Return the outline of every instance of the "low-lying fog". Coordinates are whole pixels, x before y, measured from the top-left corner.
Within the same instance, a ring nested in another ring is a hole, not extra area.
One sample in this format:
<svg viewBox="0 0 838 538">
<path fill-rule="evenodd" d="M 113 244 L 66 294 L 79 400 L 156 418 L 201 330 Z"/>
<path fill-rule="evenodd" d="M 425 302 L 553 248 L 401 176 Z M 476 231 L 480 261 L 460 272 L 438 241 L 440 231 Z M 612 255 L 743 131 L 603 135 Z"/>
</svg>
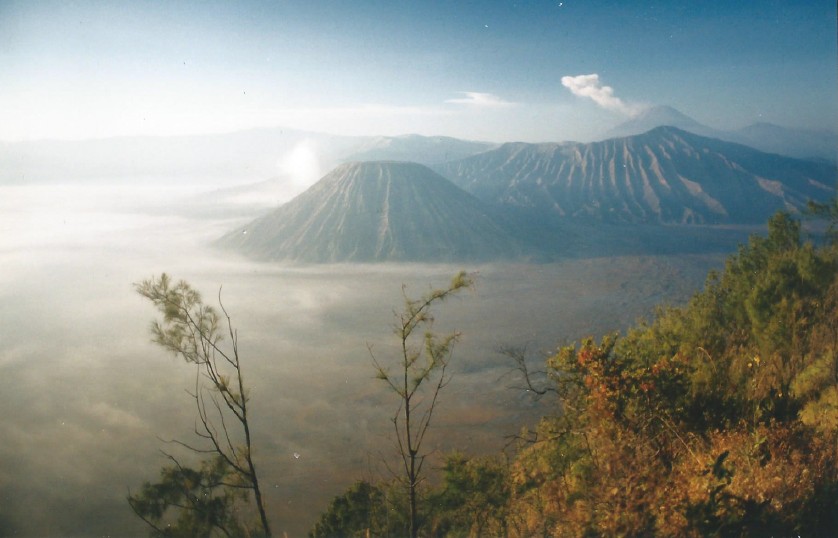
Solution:
<svg viewBox="0 0 838 538">
<path fill-rule="evenodd" d="M 723 256 L 598 258 L 541 265 L 352 265 L 295 267 L 256 263 L 205 246 L 237 221 L 211 217 L 209 211 L 189 211 L 201 188 L 158 182 L 143 188 L 103 184 L 31 186 L 0 186 L 0 398 L 0 535 L 54 536 L 143 535 L 147 530 L 126 505 L 126 494 L 157 475 L 164 460 L 160 438 L 190 440 L 195 413 L 186 391 L 194 380 L 191 369 L 151 343 L 148 327 L 156 311 L 132 290 L 133 283 L 165 271 L 201 290 L 207 303 L 214 303 L 218 288 L 238 330 L 246 383 L 251 387 L 256 460 L 275 533 L 302 536 L 331 499 L 357 478 L 381 476 L 380 455 L 391 456 L 389 417 L 397 405 L 374 375 L 366 344 L 372 344 L 379 359 L 393 358 L 392 314 L 402 306 L 401 284 L 415 297 L 434 286 L 444 286 L 458 270 L 479 271 L 476 288 L 438 308 L 436 329 L 464 332 L 454 356 L 454 379 L 444 392 L 430 441 L 442 451 L 498 452 L 507 441 L 503 438 L 550 411 L 548 400 L 535 402 L 512 387 L 511 367 L 496 350 L 501 345 L 527 345 L 536 359 L 562 342 L 626 327 L 661 301 L 680 302 L 701 285 L 708 268 L 718 266 Z"/>
</svg>

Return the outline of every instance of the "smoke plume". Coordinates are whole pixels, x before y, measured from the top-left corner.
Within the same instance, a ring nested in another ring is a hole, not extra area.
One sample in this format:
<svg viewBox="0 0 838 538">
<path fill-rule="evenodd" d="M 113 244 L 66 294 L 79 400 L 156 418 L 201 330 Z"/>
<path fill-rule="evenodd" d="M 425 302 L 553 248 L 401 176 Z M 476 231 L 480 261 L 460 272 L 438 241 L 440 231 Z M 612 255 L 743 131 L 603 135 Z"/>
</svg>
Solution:
<svg viewBox="0 0 838 538">
<path fill-rule="evenodd" d="M 562 85 L 566 87 L 575 95 L 592 99 L 596 104 L 605 109 L 613 111 L 629 116 L 633 116 L 640 112 L 642 106 L 635 104 L 627 103 L 614 95 L 613 87 L 602 85 L 598 74 L 594 74 L 571 76 L 564 76 L 561 80 Z"/>
</svg>

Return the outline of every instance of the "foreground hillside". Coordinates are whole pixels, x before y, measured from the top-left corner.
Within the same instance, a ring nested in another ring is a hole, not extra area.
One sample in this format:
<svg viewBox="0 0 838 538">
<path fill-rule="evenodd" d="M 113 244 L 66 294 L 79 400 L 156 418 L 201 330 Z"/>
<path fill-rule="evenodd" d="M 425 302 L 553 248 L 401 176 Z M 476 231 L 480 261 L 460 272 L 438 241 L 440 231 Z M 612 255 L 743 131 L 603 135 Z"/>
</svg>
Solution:
<svg viewBox="0 0 838 538">
<path fill-rule="evenodd" d="M 426 487 L 420 511 L 422 536 L 834 536 L 838 531 L 838 271 L 838 244 L 818 247 L 802 242 L 800 224 L 783 213 L 770 219 L 768 237 L 755 237 L 728 260 L 722 273 L 709 275 L 705 289 L 684 307 L 660 310 L 653 322 L 636 327 L 624 337 L 608 336 L 562 347 L 546 361 L 546 377 L 538 377 L 518 354 L 522 383 L 544 403 L 544 417 L 534 429 L 523 429 L 512 458 L 473 458 L 459 453 L 446 457 L 437 486 Z M 406 534 L 404 495 L 397 483 L 358 483 L 333 502 L 312 531 L 312 536 Z"/>
</svg>

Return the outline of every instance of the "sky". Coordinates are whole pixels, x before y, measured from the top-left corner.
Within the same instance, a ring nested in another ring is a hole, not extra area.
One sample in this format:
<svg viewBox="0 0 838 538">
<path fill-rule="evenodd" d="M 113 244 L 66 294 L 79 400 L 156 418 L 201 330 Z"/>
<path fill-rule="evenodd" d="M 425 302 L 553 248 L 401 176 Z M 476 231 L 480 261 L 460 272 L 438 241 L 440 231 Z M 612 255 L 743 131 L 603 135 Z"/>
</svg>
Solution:
<svg viewBox="0 0 838 538">
<path fill-rule="evenodd" d="M 585 141 L 652 105 L 669 105 L 713 128 L 736 129 L 759 121 L 812 129 L 835 129 L 838 124 L 838 53 L 835 0 L 785 1 L 673 1 L 621 2 L 600 0 L 530 1 L 237 1 L 0 1 L 0 140 L 80 139 L 130 135 L 170 135 L 226 132 L 256 127 L 284 127 L 351 135 L 445 135 L 486 141 Z"/>
</svg>

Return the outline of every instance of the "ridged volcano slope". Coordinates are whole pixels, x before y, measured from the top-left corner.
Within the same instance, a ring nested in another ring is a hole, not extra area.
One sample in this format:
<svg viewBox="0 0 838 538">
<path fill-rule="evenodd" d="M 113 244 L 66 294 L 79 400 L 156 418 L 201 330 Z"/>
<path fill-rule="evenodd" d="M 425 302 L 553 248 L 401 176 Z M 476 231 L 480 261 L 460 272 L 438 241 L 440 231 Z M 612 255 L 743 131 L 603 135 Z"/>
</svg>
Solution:
<svg viewBox="0 0 838 538">
<path fill-rule="evenodd" d="M 438 171 L 484 202 L 562 216 L 588 216 L 612 222 L 709 223 L 762 223 L 778 209 L 798 211 L 804 208 L 809 200 L 827 200 L 836 194 L 836 166 L 799 160 L 761 152 L 745 146 L 699 136 L 671 127 L 660 127 L 641 135 L 587 144 L 505 144 L 497 149 L 437 167 Z"/>
<path fill-rule="evenodd" d="M 363 162 L 340 165 L 299 196 L 265 216 L 221 238 L 218 245 L 237 249 L 247 255 L 262 259 L 323 263 L 335 262 L 484 260 L 516 257 L 520 250 L 510 234 L 495 223 L 478 200 L 423 165 L 403 162 Z"/>
</svg>

